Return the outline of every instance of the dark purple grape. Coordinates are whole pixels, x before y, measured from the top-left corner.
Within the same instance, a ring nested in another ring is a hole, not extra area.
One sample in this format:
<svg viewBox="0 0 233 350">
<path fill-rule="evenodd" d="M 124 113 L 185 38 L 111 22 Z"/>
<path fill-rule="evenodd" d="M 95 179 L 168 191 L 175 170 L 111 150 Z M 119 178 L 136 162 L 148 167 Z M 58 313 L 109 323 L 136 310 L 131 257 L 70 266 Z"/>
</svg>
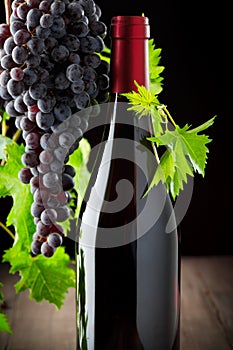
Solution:
<svg viewBox="0 0 233 350">
<path fill-rule="evenodd" d="M 37 153 L 32 151 L 28 151 L 23 154 L 21 159 L 24 166 L 32 168 L 33 167 L 37 166 L 39 163 L 38 155 Z"/>
<path fill-rule="evenodd" d="M 66 191 L 71 190 L 74 186 L 74 182 L 73 177 L 66 173 L 63 173 L 62 176 L 62 186 L 64 191 Z"/>
<path fill-rule="evenodd" d="M 64 173 L 65 173 L 71 176 L 72 177 L 74 177 L 76 173 L 75 168 L 73 166 L 66 164 L 64 167 Z"/>
<path fill-rule="evenodd" d="M 21 168 L 18 174 L 18 177 L 21 182 L 21 183 L 25 184 L 29 184 L 31 179 L 33 176 L 29 168 Z"/>
<path fill-rule="evenodd" d="M 59 181 L 59 178 L 57 174 L 52 172 L 48 172 L 43 175 L 43 184 L 45 187 L 50 189 L 51 188 Z"/>
<path fill-rule="evenodd" d="M 48 13 L 46 13 L 42 15 L 40 19 L 40 23 L 41 27 L 46 28 L 46 29 L 51 27 L 53 25 L 53 21 L 54 17 L 50 14 Z"/>
<path fill-rule="evenodd" d="M 52 257 L 54 254 L 56 249 L 50 246 L 47 242 L 43 242 L 41 246 L 41 250 L 40 250 L 43 256 L 48 257 Z"/>
<path fill-rule="evenodd" d="M 10 74 L 12 79 L 16 81 L 21 81 L 23 79 L 24 75 L 24 71 L 19 67 L 15 67 L 11 70 Z"/>
<path fill-rule="evenodd" d="M 36 83 L 29 87 L 29 91 L 30 95 L 33 99 L 37 100 L 41 99 L 46 96 L 47 90 L 47 88 L 45 84 L 41 83 Z"/>
<path fill-rule="evenodd" d="M 73 34 L 69 34 L 65 36 L 62 40 L 63 45 L 65 45 L 68 49 L 69 51 L 74 52 L 72 51 L 76 51 L 78 50 L 80 46 L 80 42 L 78 38 L 74 35 Z"/>
<path fill-rule="evenodd" d="M 52 95 L 47 95 L 40 99 L 39 99 L 37 103 L 38 107 L 42 113 L 50 113 L 55 105 L 56 101 L 55 97 Z"/>
<path fill-rule="evenodd" d="M 37 37 L 33 37 L 27 42 L 27 46 L 32 55 L 39 55 L 43 52 L 45 45 L 44 47 L 44 43 L 43 39 L 41 39 Z"/>
<path fill-rule="evenodd" d="M 31 206 L 31 213 L 33 217 L 35 217 L 40 218 L 41 214 L 44 210 L 44 207 L 37 204 L 33 202 Z"/>
<path fill-rule="evenodd" d="M 10 31 L 13 36 L 14 36 L 17 31 L 21 29 L 26 29 L 26 26 L 22 21 L 18 20 L 14 20 L 16 21 L 11 21 L 10 26 Z"/>
<path fill-rule="evenodd" d="M 35 83 L 37 82 L 38 78 L 37 74 L 35 70 L 31 68 L 26 68 L 22 71 L 24 71 L 24 75 L 23 82 L 27 85 L 31 86 Z"/>
<path fill-rule="evenodd" d="M 39 158 L 41 163 L 44 164 L 50 164 L 53 160 L 53 153 L 47 150 L 44 150 L 40 153 Z"/>
<path fill-rule="evenodd" d="M 44 237 L 48 236 L 49 232 L 50 234 L 51 227 L 50 225 L 46 225 L 41 222 L 41 220 L 37 223 L 36 227 L 36 231 L 40 236 Z"/>
<path fill-rule="evenodd" d="M 57 217 L 57 213 L 54 209 L 48 208 L 49 209 L 44 209 L 41 214 L 40 216 L 41 220 L 41 222 L 45 225 L 50 225 L 55 222 L 56 222 Z"/>
<path fill-rule="evenodd" d="M 7 89 L 10 94 L 13 98 L 15 98 L 20 95 L 23 91 L 24 89 L 24 85 L 22 81 L 16 81 L 12 79 L 10 79 L 7 84 Z"/>
<path fill-rule="evenodd" d="M 32 106 L 36 105 L 36 100 L 32 99 L 30 95 L 28 90 L 26 90 L 25 92 L 24 90 L 23 96 L 23 100 L 26 106 Z"/>
<path fill-rule="evenodd" d="M 61 235 L 55 232 L 53 232 L 48 235 L 47 242 L 51 247 L 56 248 L 62 245 L 63 240 L 62 239 Z"/>
<path fill-rule="evenodd" d="M 16 66 L 16 64 L 13 59 L 11 54 L 7 55 L 6 55 L 1 58 L 1 65 L 3 69 L 9 70 Z"/>
<path fill-rule="evenodd" d="M 50 7 L 50 11 L 53 16 L 55 16 L 60 15 L 64 13 L 66 8 L 65 3 L 62 1 L 58 0 L 54 2 L 53 1 Z"/>
<path fill-rule="evenodd" d="M 67 59 L 69 55 L 69 51 L 66 46 L 62 45 L 61 45 L 54 47 L 54 48 L 51 53 L 51 55 L 52 59 L 56 62 L 63 62 Z"/>
<path fill-rule="evenodd" d="M 14 106 L 14 100 L 9 100 L 5 105 L 5 109 L 6 113 L 12 117 L 16 117 L 20 115 L 19 112 L 17 112 Z M 5 88 L 1 87 L 1 90 Z"/>
<path fill-rule="evenodd" d="M 30 7 L 25 3 L 20 4 L 17 8 L 17 15 L 21 20 L 25 20 L 27 16 L 27 14 L 30 9 Z"/>
<path fill-rule="evenodd" d="M 54 82 L 55 88 L 59 90 L 63 90 L 69 88 L 70 84 L 69 80 L 66 77 L 65 73 L 61 72 L 59 72 L 56 76 Z"/>
<path fill-rule="evenodd" d="M 41 242 L 38 240 L 33 240 L 33 242 L 31 244 L 31 250 L 34 255 L 36 255 L 40 254 L 41 250 L 42 242 Z"/>
<path fill-rule="evenodd" d="M 76 104 L 77 108 L 81 110 L 87 107 L 88 107 L 88 106 L 90 102 L 90 98 L 87 92 L 84 91 L 78 94 L 74 97 L 74 100 Z"/>
<path fill-rule="evenodd" d="M 91 32 L 94 36 L 98 36 L 97 35 L 102 37 L 103 38 L 105 37 L 107 32 L 107 28 L 105 24 L 101 21 L 95 21 L 91 23 L 90 23 L 89 27 L 90 27 Z"/>
<path fill-rule="evenodd" d="M 85 37 L 89 32 L 89 28 L 87 23 L 85 21 L 81 20 L 80 21 L 73 23 L 72 24 L 72 33 L 78 37 L 79 38 Z"/>
<path fill-rule="evenodd" d="M 47 113 L 39 112 L 36 115 L 36 122 L 39 128 L 44 129 L 42 130 L 46 130 L 48 129 L 53 125 L 54 121 L 54 114 L 50 112 L 51 113 Z"/>
<path fill-rule="evenodd" d="M 20 120 L 20 127 L 22 130 L 30 132 L 31 131 L 36 127 L 35 123 L 30 120 L 25 116 Z"/>
<path fill-rule="evenodd" d="M 38 149 L 38 148 L 40 145 L 40 134 L 36 132 L 31 132 L 26 136 L 25 141 L 26 145 L 29 149 L 34 150 Z"/>
<path fill-rule="evenodd" d="M 56 208 L 57 218 L 57 222 L 63 222 L 69 218 L 70 214 L 70 210 L 66 205 L 61 207 Z"/>
<path fill-rule="evenodd" d="M 54 115 L 57 120 L 61 122 L 65 121 L 68 117 L 69 118 L 72 114 L 71 108 L 67 105 L 62 103 L 58 103 L 54 108 Z"/>
<path fill-rule="evenodd" d="M 30 190 L 33 195 L 36 190 L 37 189 L 39 188 L 39 176 L 33 176 L 30 181 Z"/>
<path fill-rule="evenodd" d="M 6 87 L 9 80 L 10 80 L 11 76 L 9 71 L 7 70 L 3 70 L 0 74 L 0 84 L 2 87 Z"/>
<path fill-rule="evenodd" d="M 66 70 L 66 75 L 67 79 L 71 82 L 74 82 L 79 81 L 80 77 L 81 79 L 83 75 L 83 69 L 80 65 L 76 64 L 72 64 L 68 66 Z"/>
<path fill-rule="evenodd" d="M 93 54 L 85 55 L 83 60 L 84 64 L 90 66 L 95 69 L 96 68 L 101 64 L 101 60 L 100 56 L 94 53 Z"/>
<path fill-rule="evenodd" d="M 14 35 L 14 41 L 16 45 L 22 45 L 26 44 L 31 37 L 31 34 L 25 29 L 19 29 Z"/>
<path fill-rule="evenodd" d="M 66 12 L 68 17 L 71 18 L 72 21 L 76 21 L 81 20 L 84 14 L 84 12 L 82 6 L 77 2 L 72 2 L 67 6 L 67 10 Z"/>
<path fill-rule="evenodd" d="M 42 11 L 37 8 L 32 8 L 27 14 L 27 26 L 29 30 L 31 30 L 37 26 L 39 25 L 40 19 L 42 15 Z"/>
<path fill-rule="evenodd" d="M 23 100 L 23 96 L 21 95 L 19 95 L 19 96 L 15 98 L 14 103 L 14 107 L 16 111 L 24 115 L 27 111 L 27 107 L 24 102 Z"/>
<path fill-rule="evenodd" d="M 16 45 L 14 41 L 13 37 L 9 37 L 5 40 L 3 48 L 4 49 L 6 54 L 12 54 L 12 52 L 14 48 Z"/>
<path fill-rule="evenodd" d="M 39 67 L 41 60 L 40 56 L 38 55 L 36 55 L 30 54 L 26 60 L 26 64 L 28 68 L 35 68 Z"/>
</svg>

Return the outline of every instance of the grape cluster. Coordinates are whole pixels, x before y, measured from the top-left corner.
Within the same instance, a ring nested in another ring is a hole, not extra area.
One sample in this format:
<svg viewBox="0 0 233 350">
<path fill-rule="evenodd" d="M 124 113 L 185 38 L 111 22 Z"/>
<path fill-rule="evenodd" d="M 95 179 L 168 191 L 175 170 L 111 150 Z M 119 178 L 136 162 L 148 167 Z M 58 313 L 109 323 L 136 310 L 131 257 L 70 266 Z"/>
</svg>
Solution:
<svg viewBox="0 0 233 350">
<path fill-rule="evenodd" d="M 22 131 L 22 136 L 25 143 L 25 151 L 22 157 L 23 168 L 19 171 L 19 178 L 22 183 L 29 184 L 33 197 L 33 202 L 31 210 L 36 226 L 31 249 L 34 256 L 41 253 L 47 257 L 51 257 L 63 241 L 64 231 L 60 223 L 66 220 L 70 214 L 69 204 L 71 199 L 70 191 L 74 186 L 75 169 L 67 164 L 70 156 L 79 145 L 81 139 L 88 126 L 88 113 L 77 113 L 107 101 L 108 97 L 109 75 L 109 65 L 97 54 L 102 52 L 104 48 L 104 39 L 106 35 L 106 26 L 100 19 L 102 9 L 92 0 L 13 0 L 12 5 L 12 12 L 9 24 L 0 24 L 0 97 L 4 102 L 4 108 L 11 117 L 15 117 L 15 126 Z"/>
</svg>

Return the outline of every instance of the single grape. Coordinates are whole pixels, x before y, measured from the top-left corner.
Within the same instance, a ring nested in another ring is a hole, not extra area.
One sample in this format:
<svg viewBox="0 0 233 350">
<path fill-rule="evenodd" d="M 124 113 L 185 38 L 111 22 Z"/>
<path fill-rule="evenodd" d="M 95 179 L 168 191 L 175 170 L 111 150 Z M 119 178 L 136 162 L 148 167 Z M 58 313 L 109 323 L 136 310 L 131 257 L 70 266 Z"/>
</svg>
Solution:
<svg viewBox="0 0 233 350">
<path fill-rule="evenodd" d="M 33 242 L 31 244 L 31 250 L 34 255 L 36 255 L 40 254 L 41 250 L 42 242 L 41 242 L 38 240 L 33 240 Z"/>
<path fill-rule="evenodd" d="M 57 103 L 55 107 L 54 108 L 54 115 L 57 120 L 61 122 L 65 121 L 66 119 L 70 117 L 72 113 L 71 109 L 68 105 L 61 103 Z"/>
<path fill-rule="evenodd" d="M 47 242 L 51 247 L 56 248 L 62 245 L 63 240 L 62 239 L 61 235 L 55 232 L 53 232 L 48 235 Z"/>
<path fill-rule="evenodd" d="M 40 134 L 37 132 L 31 132 L 26 136 L 25 141 L 27 147 L 32 150 L 36 150 L 40 145 Z"/>
<path fill-rule="evenodd" d="M 66 191 L 71 190 L 74 186 L 74 182 L 73 177 L 72 177 L 68 174 L 67 173 L 63 173 L 62 176 L 62 186 L 64 191 Z"/>
<path fill-rule="evenodd" d="M 19 95 L 19 96 L 15 98 L 14 103 L 14 107 L 16 111 L 24 115 L 27 111 L 27 107 L 24 102 L 23 100 L 23 96 L 21 95 Z"/>
<path fill-rule="evenodd" d="M 24 89 L 24 85 L 22 81 L 18 81 L 11 79 L 10 79 L 7 84 L 7 89 L 10 94 L 13 98 L 15 98 L 20 95 L 23 91 Z"/>
<path fill-rule="evenodd" d="M 39 158 L 41 163 L 44 164 L 50 164 L 53 160 L 53 153 L 47 150 L 44 150 L 40 153 Z"/>
<path fill-rule="evenodd" d="M 54 254 L 56 249 L 50 246 L 47 242 L 43 242 L 41 246 L 41 251 L 42 255 L 44 255 L 46 257 L 52 257 Z"/>
<path fill-rule="evenodd" d="M 41 214 L 44 210 L 44 206 L 39 205 L 34 202 L 33 202 L 31 206 L 31 213 L 33 217 L 35 217 L 40 218 Z"/>
<path fill-rule="evenodd" d="M 6 87 L 9 80 L 10 80 L 11 76 L 9 71 L 7 70 L 3 70 L 0 74 L 0 84 L 2 87 Z"/>
<path fill-rule="evenodd" d="M 6 54 L 12 54 L 13 49 L 17 46 L 16 45 L 14 41 L 14 38 L 13 37 L 9 37 L 5 40 L 3 48 L 4 49 Z"/>
<path fill-rule="evenodd" d="M 34 167 L 38 165 L 39 163 L 38 154 L 36 152 L 32 151 L 28 151 L 24 153 L 21 158 L 23 165 L 27 167 Z"/>
<path fill-rule="evenodd" d="M 57 217 L 56 220 L 58 222 L 63 222 L 69 218 L 70 214 L 70 210 L 67 205 L 56 208 Z"/>
<path fill-rule="evenodd" d="M 51 53 L 51 55 L 52 59 L 56 62 L 63 62 L 67 59 L 69 55 L 69 51 L 66 46 L 62 45 L 61 45 L 54 47 L 54 48 Z"/>
<path fill-rule="evenodd" d="M 54 17 L 50 14 L 49 13 L 45 13 L 41 16 L 40 21 L 40 23 L 41 27 L 46 28 L 46 29 L 51 27 L 53 25 L 53 21 Z"/>
<path fill-rule="evenodd" d="M 43 181 L 43 185 L 48 188 L 52 188 L 59 180 L 59 178 L 57 174 L 53 172 L 48 172 L 44 174 L 42 180 Z"/>
<path fill-rule="evenodd" d="M 40 216 L 41 220 L 41 222 L 45 225 L 50 225 L 55 222 L 56 222 L 57 217 L 57 213 L 54 209 L 50 208 L 48 208 L 43 210 Z"/>
<path fill-rule="evenodd" d="M 38 112 L 36 115 L 36 122 L 39 128 L 44 129 L 42 130 L 47 130 L 53 125 L 54 121 L 54 114 L 52 112 L 48 113 Z"/>
<path fill-rule="evenodd" d="M 71 82 L 76 82 L 80 80 L 81 77 L 82 79 L 83 73 L 83 69 L 80 65 L 76 64 L 72 64 L 68 66 L 66 70 L 66 75 L 67 79 Z"/>
<path fill-rule="evenodd" d="M 40 236 L 44 237 L 48 236 L 49 232 L 50 234 L 51 227 L 52 226 L 43 224 L 41 220 L 37 223 L 36 227 L 36 231 Z"/>
<path fill-rule="evenodd" d="M 72 133 L 68 132 L 62 132 L 59 136 L 59 145 L 64 148 L 69 149 L 71 146 L 75 141 L 75 139 Z"/>
<path fill-rule="evenodd" d="M 73 166 L 66 164 L 64 167 L 64 173 L 65 173 L 71 176 L 72 177 L 74 177 L 76 174 L 75 168 Z"/>
<path fill-rule="evenodd" d="M 29 91 L 30 95 L 33 99 L 37 100 L 41 99 L 46 96 L 47 90 L 47 88 L 45 84 L 41 83 L 36 83 L 29 87 Z"/>
<path fill-rule="evenodd" d="M 14 41 L 16 45 L 23 45 L 27 43 L 31 37 L 31 34 L 25 29 L 19 29 L 14 35 Z"/>
<path fill-rule="evenodd" d="M 33 176 L 29 168 L 21 168 L 18 174 L 18 177 L 21 182 L 21 183 L 25 184 L 29 184 L 31 179 Z"/>
<path fill-rule="evenodd" d="M 78 94 L 74 97 L 74 100 L 76 104 L 77 108 L 81 110 L 87 107 L 88 107 L 88 106 L 90 102 L 90 98 L 87 92 L 84 91 Z"/>
</svg>

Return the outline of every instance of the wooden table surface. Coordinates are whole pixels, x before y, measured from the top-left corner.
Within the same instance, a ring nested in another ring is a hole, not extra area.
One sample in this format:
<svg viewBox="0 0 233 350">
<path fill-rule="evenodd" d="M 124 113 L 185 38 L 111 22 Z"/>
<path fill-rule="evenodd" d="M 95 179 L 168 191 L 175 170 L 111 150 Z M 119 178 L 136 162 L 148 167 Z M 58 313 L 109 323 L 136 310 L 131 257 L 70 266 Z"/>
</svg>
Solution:
<svg viewBox="0 0 233 350">
<path fill-rule="evenodd" d="M 181 350 L 233 350 L 233 256 L 211 256 L 209 257 L 182 257 L 181 272 Z M 3 291 L 7 305 L 5 311 L 9 319 L 14 334 L 0 333 L 0 350 L 75 350 L 75 289 L 70 289 L 63 307 L 59 311 L 51 304 L 45 301 L 40 304 L 28 298 L 28 291 L 16 295 L 13 286 L 18 279 L 17 275 L 9 275 L 7 264 L 1 264 L 0 271 L 0 281 L 4 283 Z"/>
</svg>

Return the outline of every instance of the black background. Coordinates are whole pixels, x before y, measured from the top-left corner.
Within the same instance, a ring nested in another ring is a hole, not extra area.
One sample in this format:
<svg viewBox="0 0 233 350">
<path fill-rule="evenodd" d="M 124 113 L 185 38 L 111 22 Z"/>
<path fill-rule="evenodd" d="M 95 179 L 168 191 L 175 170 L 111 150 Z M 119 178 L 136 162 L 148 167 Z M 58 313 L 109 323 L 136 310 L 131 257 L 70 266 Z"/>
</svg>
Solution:
<svg viewBox="0 0 233 350">
<path fill-rule="evenodd" d="M 154 39 L 156 46 L 162 49 L 161 65 L 165 66 L 163 91 L 160 95 L 160 102 L 165 103 L 176 121 L 181 127 L 188 123 L 195 127 L 216 115 L 217 117 L 213 125 L 206 131 L 213 140 L 208 146 L 209 151 L 205 177 L 196 174 L 194 180 L 194 186 L 192 198 L 187 212 L 181 224 L 181 239 L 182 255 L 233 254 L 232 208 L 230 206 L 230 199 L 232 191 L 232 141 L 233 135 L 231 130 L 232 108 L 232 60 L 231 13 L 228 1 L 214 2 L 209 0 L 183 1 L 169 1 L 165 0 L 157 1 L 144 0 L 139 2 L 122 0 L 114 1 L 100 0 L 96 2 L 102 10 L 101 20 L 109 27 L 112 16 L 120 15 L 139 15 L 143 13 L 149 18 L 151 27 L 151 35 Z M 8 244 L 8 236 L 1 231 L 0 245 L 2 249 L 6 249 Z M 5 205 L 5 201 L 1 200 L 1 220 L 8 210 Z M 1 0 L 0 11 L 1 17 L 0 22 L 5 22 L 3 0 Z M 107 35 L 105 43 L 109 46 L 109 39 Z"/>
</svg>

